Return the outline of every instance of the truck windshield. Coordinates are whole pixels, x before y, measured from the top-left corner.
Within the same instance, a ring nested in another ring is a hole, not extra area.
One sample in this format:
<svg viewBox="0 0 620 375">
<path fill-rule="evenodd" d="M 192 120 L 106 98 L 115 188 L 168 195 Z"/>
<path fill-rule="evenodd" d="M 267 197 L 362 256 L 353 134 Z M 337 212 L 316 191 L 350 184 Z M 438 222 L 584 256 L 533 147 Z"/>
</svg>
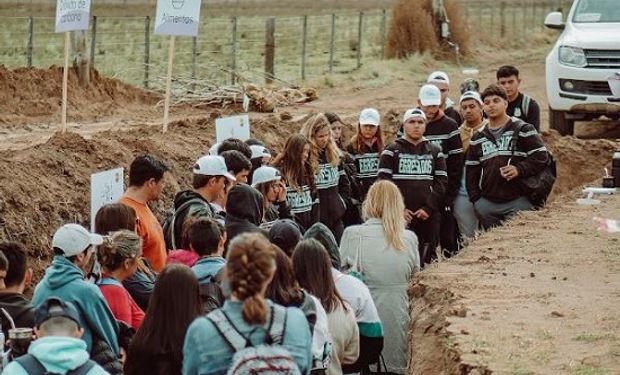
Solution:
<svg viewBox="0 0 620 375">
<path fill-rule="evenodd" d="M 579 0 L 574 13 L 573 20 L 574 23 L 620 23 L 620 0 Z"/>
</svg>

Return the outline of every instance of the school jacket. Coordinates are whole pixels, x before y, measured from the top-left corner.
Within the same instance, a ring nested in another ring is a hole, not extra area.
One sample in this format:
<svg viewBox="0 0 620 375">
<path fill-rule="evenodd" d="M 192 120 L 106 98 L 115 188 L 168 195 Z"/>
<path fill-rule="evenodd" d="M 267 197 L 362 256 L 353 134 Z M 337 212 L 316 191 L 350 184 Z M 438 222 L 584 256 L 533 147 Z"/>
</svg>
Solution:
<svg viewBox="0 0 620 375">
<path fill-rule="evenodd" d="M 318 171 L 315 180 L 319 196 L 319 200 L 321 208 L 320 213 L 320 221 L 331 228 L 343 217 L 350 199 L 350 185 L 345 172 L 342 160 L 340 160 L 338 165 L 334 166 L 328 162 L 326 153 L 323 149 L 319 154 L 318 161 Z"/>
<path fill-rule="evenodd" d="M 371 185 L 377 180 L 380 155 L 380 151 L 378 148 L 377 142 L 374 142 L 371 147 L 364 143 L 360 151 L 355 150 L 352 144 L 347 145 L 347 151 L 354 160 L 357 172 L 356 179 L 360 186 L 360 196 L 362 201 L 364 200 Z"/>
<path fill-rule="evenodd" d="M 422 207 L 430 215 L 440 208 L 446 189 L 447 177 L 445 157 L 440 149 L 425 139 L 417 145 L 411 143 L 404 138 L 399 138 L 382 152 L 379 167 L 379 178 L 392 180 L 399 188 L 403 196 L 406 208 L 414 212 Z"/>
<path fill-rule="evenodd" d="M 518 169 L 520 178 L 532 176 L 542 171 L 547 163 L 547 150 L 534 126 L 530 124 L 526 124 L 521 128 L 513 156 L 512 147 L 512 138 L 518 119 L 511 118 L 505 126 L 503 132 L 497 140 L 486 126 L 472 136 L 467 154 L 466 167 L 466 184 L 469 197 L 471 202 L 475 202 L 482 197 L 496 203 L 508 202 L 517 199 L 523 195 L 518 186 L 517 179 L 507 181 L 500 173 L 500 168 L 508 165 L 508 161 Z"/>
</svg>

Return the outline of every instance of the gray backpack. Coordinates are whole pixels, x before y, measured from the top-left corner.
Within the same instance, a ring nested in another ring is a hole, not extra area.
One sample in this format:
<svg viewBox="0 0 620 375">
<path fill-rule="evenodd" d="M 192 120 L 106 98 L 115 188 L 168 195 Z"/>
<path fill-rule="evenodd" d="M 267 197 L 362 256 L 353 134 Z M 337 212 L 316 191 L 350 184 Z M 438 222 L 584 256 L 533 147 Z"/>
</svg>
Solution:
<svg viewBox="0 0 620 375">
<path fill-rule="evenodd" d="M 287 309 L 281 306 L 273 305 L 270 310 L 270 319 L 267 329 L 267 338 L 265 343 L 255 345 L 238 330 L 227 315 L 220 309 L 213 311 L 207 317 L 215 326 L 221 336 L 235 353 L 232 359 L 231 365 L 227 371 L 227 375 L 243 375 L 248 374 L 261 375 L 302 375 L 290 352 L 282 346 L 286 325 Z"/>
</svg>

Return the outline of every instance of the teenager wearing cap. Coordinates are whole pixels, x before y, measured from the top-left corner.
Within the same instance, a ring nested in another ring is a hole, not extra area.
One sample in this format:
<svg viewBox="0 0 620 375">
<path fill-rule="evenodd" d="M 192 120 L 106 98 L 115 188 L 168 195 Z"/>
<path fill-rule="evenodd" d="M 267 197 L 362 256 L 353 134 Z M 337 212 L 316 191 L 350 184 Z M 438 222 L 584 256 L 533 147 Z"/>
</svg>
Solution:
<svg viewBox="0 0 620 375">
<path fill-rule="evenodd" d="M 129 176 L 129 186 L 119 202 L 134 209 L 137 217 L 136 227 L 136 231 L 143 241 L 143 256 L 148 260 L 150 264 L 156 271 L 160 271 L 165 264 L 166 256 L 166 247 L 163 230 L 158 219 L 147 204 L 157 200 L 161 194 L 164 186 L 164 174 L 170 169 L 161 159 L 149 154 L 136 157 L 130 165 Z"/>
<path fill-rule="evenodd" d="M 250 160 L 252 168 L 250 174 L 249 174 L 247 183 L 252 184 L 253 180 L 252 180 L 254 172 L 259 168 L 265 165 L 268 165 L 271 159 L 271 153 L 268 148 L 261 144 L 251 144 L 250 148 L 252 152 L 252 157 Z M 255 140 L 251 140 L 255 142 L 259 142 L 261 141 Z M 249 140 L 245 142 L 248 143 Z"/>
<path fill-rule="evenodd" d="M 508 101 L 508 106 L 506 111 L 509 116 L 518 118 L 529 124 L 533 125 L 540 132 L 540 108 L 537 102 L 529 96 L 520 92 L 519 88 L 521 81 L 519 77 L 519 71 L 515 66 L 507 65 L 499 68 L 496 73 L 497 83 L 506 90 Z"/>
<path fill-rule="evenodd" d="M 356 134 L 351 139 L 346 151 L 354 158 L 357 172 L 356 177 L 361 189 L 360 203 L 364 200 L 371 185 L 376 181 L 378 174 L 379 158 L 384 146 L 382 132 L 380 126 L 380 114 L 375 108 L 366 108 L 361 111 Z"/>
<path fill-rule="evenodd" d="M 403 196 L 405 204 L 405 216 L 409 228 L 415 232 L 418 238 L 418 249 L 421 266 L 433 259 L 438 242 L 440 217 L 447 181 L 445 156 L 440 148 L 425 138 L 425 133 L 427 120 L 424 112 L 418 108 L 406 110 L 403 120 L 404 136 L 390 145 L 382 152 L 379 167 L 379 178 L 392 180 L 399 188 Z"/>
<path fill-rule="evenodd" d="M 268 230 L 276 220 L 283 219 L 292 219 L 293 217 L 286 198 L 286 192 L 287 188 L 279 171 L 275 168 L 268 166 L 262 166 L 254 171 L 252 187 L 259 191 L 263 196 L 264 213 L 261 228 Z"/>
<path fill-rule="evenodd" d="M 37 339 L 30 344 L 27 354 L 18 358 L 10 363 L 2 373 L 16 375 L 28 375 L 48 373 L 66 374 L 76 370 L 85 375 L 100 375 L 109 374 L 104 369 L 89 359 L 89 355 L 85 343 L 81 338 L 85 332 L 77 309 L 71 302 L 67 302 L 55 297 L 51 297 L 40 304 L 37 308 L 34 315 L 35 324 L 34 329 Z"/>
<path fill-rule="evenodd" d="M 52 241 L 52 247 L 54 255 L 51 265 L 47 269 L 43 278 L 36 287 L 32 299 L 33 305 L 38 306 L 51 297 L 58 297 L 65 301 L 74 304 L 78 312 L 79 324 L 84 330 L 82 338 L 86 343 L 87 351 L 92 354 L 94 340 L 100 340 L 105 342 L 115 356 L 119 357 L 121 353 L 119 346 L 119 327 L 99 288 L 94 284 L 89 283 L 84 280 L 85 271 L 94 252 L 94 246 L 103 244 L 103 237 L 97 234 L 92 234 L 83 227 L 77 224 L 66 224 L 59 228 L 54 235 Z M 104 363 L 99 363 L 105 367 Z"/>
<path fill-rule="evenodd" d="M 485 112 L 488 116 L 489 124 L 472 136 L 467 156 L 466 167 L 466 185 L 470 200 L 473 203 L 483 228 L 488 229 L 515 215 L 518 211 L 533 209 L 533 205 L 521 191 L 517 182 L 518 178 L 533 176 L 541 172 L 546 167 L 548 155 L 546 148 L 534 126 L 510 117 L 506 112 L 508 105 L 508 98 L 506 92 L 501 86 L 494 84 L 487 87 L 481 95 Z M 521 123 L 516 144 L 512 145 L 513 133 Z"/>
<path fill-rule="evenodd" d="M 454 120 L 457 124 L 461 124 L 463 120 L 461 115 L 457 108 L 454 107 L 454 103 L 452 101 L 449 97 L 450 89 L 450 81 L 448 76 L 445 72 L 441 71 L 435 71 L 429 75 L 427 79 L 427 83 L 434 85 L 440 89 L 441 95 L 441 108 L 446 116 Z"/>
<path fill-rule="evenodd" d="M 448 181 L 444 198 L 441 203 L 440 234 L 440 244 L 446 255 L 455 254 L 459 248 L 458 226 L 452 212 L 454 201 L 457 195 L 463 171 L 464 155 L 458 127 L 454 120 L 445 115 L 441 108 L 441 93 L 439 88 L 432 84 L 422 86 L 419 92 L 418 104 L 425 114 L 428 121 L 424 135 L 426 139 L 440 148 L 446 157 L 446 165 L 448 176 Z"/>
<path fill-rule="evenodd" d="M 471 138 L 478 131 L 487 123 L 483 116 L 483 104 L 479 93 L 475 91 L 465 91 L 460 98 L 460 104 L 464 119 L 463 124 L 459 127 L 460 135 L 464 151 L 467 152 Z M 466 187 L 465 174 L 464 172 L 459 187 L 459 191 L 454 203 L 454 215 L 457 221 L 462 238 L 473 238 L 478 228 L 479 222 L 472 203 L 470 202 Z"/>
<path fill-rule="evenodd" d="M 193 189 L 180 191 L 174 198 L 174 225 L 169 226 L 166 236 L 166 242 L 169 249 L 178 249 L 182 248 L 182 233 L 183 225 L 188 218 L 211 217 L 220 218 L 216 210 L 211 203 L 217 199 L 223 194 L 227 194 L 229 186 L 235 181 L 235 177 L 229 172 L 223 157 L 219 156 L 207 155 L 198 159 L 194 165 L 192 184 Z"/>
<path fill-rule="evenodd" d="M 350 203 L 350 184 L 345 172 L 341 154 L 332 136 L 329 120 L 322 114 L 317 114 L 311 118 L 303 125 L 301 132 L 309 141 L 312 146 L 310 157 L 319 166 L 315 176 L 316 186 L 319 194 L 320 210 L 320 221 L 331 229 L 339 243 L 344 229 L 344 225 L 342 219 Z"/>
</svg>

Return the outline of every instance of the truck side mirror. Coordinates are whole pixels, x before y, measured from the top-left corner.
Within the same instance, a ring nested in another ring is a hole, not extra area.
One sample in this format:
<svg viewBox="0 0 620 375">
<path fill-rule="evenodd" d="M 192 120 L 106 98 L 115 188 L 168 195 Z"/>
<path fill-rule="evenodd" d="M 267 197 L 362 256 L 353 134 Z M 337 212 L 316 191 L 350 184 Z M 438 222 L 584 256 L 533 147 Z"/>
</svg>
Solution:
<svg viewBox="0 0 620 375">
<path fill-rule="evenodd" d="M 547 15 L 544 22 L 545 26 L 551 29 L 563 30 L 565 28 L 565 24 L 562 19 L 562 13 L 560 12 L 552 12 L 548 14 Z"/>
</svg>

